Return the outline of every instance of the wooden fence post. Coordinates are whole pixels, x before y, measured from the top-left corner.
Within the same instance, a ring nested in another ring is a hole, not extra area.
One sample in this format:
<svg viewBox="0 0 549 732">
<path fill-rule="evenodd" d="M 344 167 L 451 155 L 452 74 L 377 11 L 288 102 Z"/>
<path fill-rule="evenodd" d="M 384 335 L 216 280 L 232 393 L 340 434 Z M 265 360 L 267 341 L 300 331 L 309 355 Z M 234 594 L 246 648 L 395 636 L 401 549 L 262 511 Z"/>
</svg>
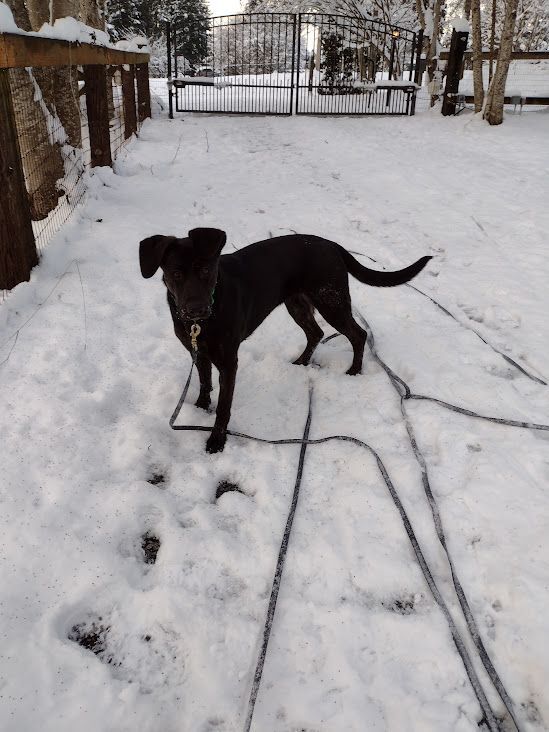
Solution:
<svg viewBox="0 0 549 732">
<path fill-rule="evenodd" d="M 108 112 L 107 79 L 106 66 L 93 64 L 84 66 L 85 91 L 90 138 L 91 158 L 91 166 L 112 166 L 112 161 L 110 143 L 109 116 Z"/>
<path fill-rule="evenodd" d="M 31 221 L 31 217 L 21 160 L 9 80 L 9 69 L 0 69 L 0 190 L 2 198 L 0 209 L 0 289 L 8 290 L 29 279 L 31 270 L 38 262 L 38 258 Z"/>
<path fill-rule="evenodd" d="M 443 98 L 442 111 L 442 116 L 449 116 L 455 114 L 459 83 L 462 73 L 463 65 L 463 61 L 469 35 L 467 31 L 457 31 L 453 29 L 447 65 L 446 81 Z"/>
<path fill-rule="evenodd" d="M 137 132 L 136 109 L 135 86 L 135 70 L 134 65 L 123 65 L 121 68 L 122 80 L 123 102 L 124 111 L 125 139 L 127 139 Z"/>
<path fill-rule="evenodd" d="M 138 120 L 140 125 L 146 118 L 151 118 L 151 107 L 149 81 L 148 63 L 136 64 L 137 87 L 138 103 Z"/>
</svg>

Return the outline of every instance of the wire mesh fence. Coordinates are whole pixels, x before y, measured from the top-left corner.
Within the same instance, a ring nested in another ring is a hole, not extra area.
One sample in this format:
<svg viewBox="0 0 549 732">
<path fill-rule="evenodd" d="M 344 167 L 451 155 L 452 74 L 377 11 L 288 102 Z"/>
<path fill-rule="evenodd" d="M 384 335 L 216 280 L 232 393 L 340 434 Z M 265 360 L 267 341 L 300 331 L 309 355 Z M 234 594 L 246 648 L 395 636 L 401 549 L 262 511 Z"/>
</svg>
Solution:
<svg viewBox="0 0 549 732">
<path fill-rule="evenodd" d="M 77 71 L 68 66 L 66 75 L 63 70 L 51 68 L 10 70 L 10 80 L 23 170 L 37 249 L 40 254 L 47 243 L 82 199 L 85 191 L 82 179 L 83 172 L 90 160 L 85 100 L 80 94 Z M 65 95 L 63 109 L 57 100 L 63 84 Z"/>
<path fill-rule="evenodd" d="M 109 124 L 112 155 L 114 159 L 117 156 L 126 142 L 125 129 L 124 98 L 122 84 L 122 68 L 111 66 L 109 70 L 108 77 L 110 80 L 110 87 L 112 91 L 112 96 L 109 100 Z"/>
<path fill-rule="evenodd" d="M 546 59 L 538 58 L 531 60 L 527 58 L 515 59 L 511 61 L 505 87 L 505 94 L 506 110 L 517 109 L 521 111 L 539 111 L 545 109 L 549 103 L 549 52 Z M 463 97 L 463 106 L 474 107 L 472 98 L 474 94 L 472 60 L 470 56 L 466 56 L 463 76 L 459 85 L 459 94 Z M 483 87 L 486 94 L 491 77 L 496 67 L 496 61 L 490 62 L 487 58 L 482 64 Z"/>
<path fill-rule="evenodd" d="M 54 235 L 69 218 L 85 197 L 86 190 L 85 173 L 93 166 L 85 85 L 81 67 L 63 66 L 62 67 L 16 68 L 9 69 L 9 84 L 12 98 L 18 144 L 37 252 L 41 254 Z M 111 154 L 114 159 L 120 154 L 130 136 L 125 116 L 125 105 L 122 84 L 122 66 L 107 66 L 106 80 Z M 136 108 L 135 75 L 132 70 L 130 82 L 133 86 L 133 104 Z M 0 289 L 0 301 L 5 299 L 9 291 Z M 141 123 L 134 118 L 135 129 L 139 129 Z"/>
</svg>

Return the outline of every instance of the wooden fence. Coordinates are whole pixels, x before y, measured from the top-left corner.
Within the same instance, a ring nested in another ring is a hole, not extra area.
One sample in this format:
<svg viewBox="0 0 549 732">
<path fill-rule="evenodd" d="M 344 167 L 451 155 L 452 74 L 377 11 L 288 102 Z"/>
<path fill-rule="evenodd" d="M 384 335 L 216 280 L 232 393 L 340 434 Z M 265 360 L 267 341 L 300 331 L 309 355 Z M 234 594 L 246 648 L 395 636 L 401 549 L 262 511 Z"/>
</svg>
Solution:
<svg viewBox="0 0 549 732">
<path fill-rule="evenodd" d="M 0 292 L 5 291 L 30 278 L 31 269 L 37 264 L 40 251 L 46 242 L 67 218 L 85 194 L 83 175 L 86 169 L 96 166 L 110 166 L 125 141 L 138 132 L 143 121 L 151 115 L 148 67 L 149 55 L 22 34 L 0 34 Z M 72 108 L 63 122 L 63 107 L 67 99 Z"/>
</svg>

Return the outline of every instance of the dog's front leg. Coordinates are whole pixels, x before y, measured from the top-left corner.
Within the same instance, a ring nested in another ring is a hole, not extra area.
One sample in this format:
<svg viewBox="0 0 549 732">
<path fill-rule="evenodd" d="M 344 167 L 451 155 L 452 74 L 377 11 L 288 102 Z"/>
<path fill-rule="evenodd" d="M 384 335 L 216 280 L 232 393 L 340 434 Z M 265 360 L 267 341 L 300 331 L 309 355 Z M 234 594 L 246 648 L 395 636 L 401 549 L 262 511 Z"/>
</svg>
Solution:
<svg viewBox="0 0 549 732">
<path fill-rule="evenodd" d="M 194 406 L 207 410 L 209 408 L 211 400 L 210 395 L 212 388 L 212 362 L 208 357 L 200 353 L 197 356 L 196 363 L 200 381 L 200 391 L 199 396 Z"/>
<path fill-rule="evenodd" d="M 226 440 L 226 431 L 230 417 L 238 362 L 236 354 L 231 358 L 226 360 L 219 368 L 220 393 L 217 407 L 215 424 L 206 444 L 206 450 L 210 453 L 215 453 L 223 450 Z"/>
</svg>

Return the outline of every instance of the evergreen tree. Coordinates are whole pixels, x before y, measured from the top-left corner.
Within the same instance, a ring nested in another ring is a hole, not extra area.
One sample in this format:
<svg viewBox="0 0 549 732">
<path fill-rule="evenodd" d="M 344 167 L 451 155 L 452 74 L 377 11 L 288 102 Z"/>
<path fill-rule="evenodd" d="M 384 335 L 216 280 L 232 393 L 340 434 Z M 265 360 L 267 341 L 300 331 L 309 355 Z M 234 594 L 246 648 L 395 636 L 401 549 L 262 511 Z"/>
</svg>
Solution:
<svg viewBox="0 0 549 732">
<path fill-rule="evenodd" d="M 107 29 L 111 37 L 115 41 L 128 38 L 137 35 L 148 35 L 147 30 L 143 21 L 144 7 L 147 3 L 142 0 L 108 0 L 107 13 Z"/>
<path fill-rule="evenodd" d="M 169 20 L 176 33 L 176 52 L 178 56 L 182 56 L 188 61 L 192 74 L 198 65 L 207 61 L 208 52 L 209 9 L 206 0 L 165 0 L 160 11 L 160 16 L 164 21 Z"/>
</svg>

